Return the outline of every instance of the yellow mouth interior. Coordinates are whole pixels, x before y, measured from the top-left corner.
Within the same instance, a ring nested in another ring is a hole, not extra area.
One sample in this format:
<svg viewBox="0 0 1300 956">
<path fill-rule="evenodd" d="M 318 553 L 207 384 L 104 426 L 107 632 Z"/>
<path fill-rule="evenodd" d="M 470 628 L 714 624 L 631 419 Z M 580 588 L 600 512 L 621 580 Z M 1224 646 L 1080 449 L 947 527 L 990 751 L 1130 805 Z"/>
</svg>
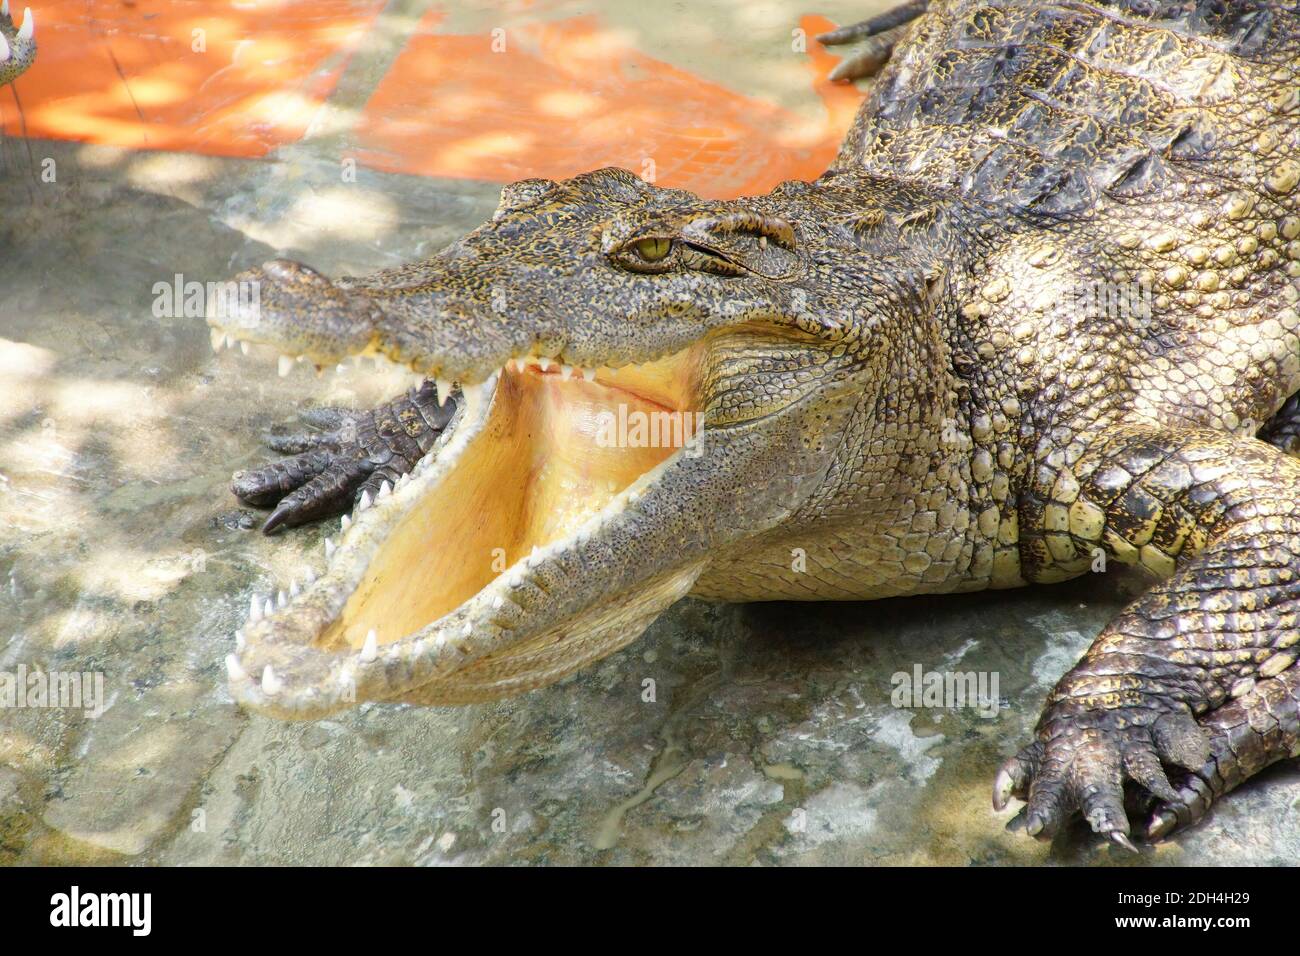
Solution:
<svg viewBox="0 0 1300 956">
<path fill-rule="evenodd" d="M 676 452 L 700 425 L 694 411 L 700 349 L 696 346 L 654 363 L 601 372 L 590 383 L 577 374 L 565 381 L 554 364 L 545 373 L 536 365 L 502 371 L 486 424 L 464 449 L 449 471 L 392 529 L 379 546 L 338 620 L 321 637 L 322 645 L 361 647 L 372 628 L 380 644 L 398 641 L 460 606 L 534 548 L 565 539 L 637 478 Z"/>
</svg>

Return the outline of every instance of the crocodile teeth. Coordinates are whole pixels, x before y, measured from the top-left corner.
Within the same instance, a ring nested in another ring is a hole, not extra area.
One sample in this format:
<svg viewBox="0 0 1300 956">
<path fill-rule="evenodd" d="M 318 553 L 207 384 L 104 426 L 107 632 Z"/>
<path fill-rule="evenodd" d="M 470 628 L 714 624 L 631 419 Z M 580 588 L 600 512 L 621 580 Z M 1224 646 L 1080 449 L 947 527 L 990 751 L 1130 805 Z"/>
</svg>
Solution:
<svg viewBox="0 0 1300 956">
<path fill-rule="evenodd" d="M 596 368 L 584 368 L 582 371 L 582 376 L 586 382 L 594 382 L 596 377 Z"/>
<path fill-rule="evenodd" d="M 281 681 L 275 676 L 272 665 L 268 664 L 263 671 L 262 680 L 262 691 L 267 696 L 273 696 L 279 692 L 283 686 Z"/>
<path fill-rule="evenodd" d="M 376 501 L 391 494 L 393 489 L 390 483 L 385 479 L 381 484 L 378 494 L 376 496 Z"/>
<path fill-rule="evenodd" d="M 504 598 L 498 594 L 492 598 L 492 608 L 498 610 L 504 606 Z"/>
<path fill-rule="evenodd" d="M 410 480 L 410 474 L 405 472 L 399 476 L 396 487 L 400 489 L 406 485 Z"/>
<path fill-rule="evenodd" d="M 358 512 L 363 512 L 371 506 L 372 500 L 368 490 L 363 490 L 357 506 Z"/>
<path fill-rule="evenodd" d="M 537 362 L 540 369 L 544 372 L 548 369 L 551 363 L 550 359 L 546 357 L 538 357 Z"/>
<path fill-rule="evenodd" d="M 341 530 L 345 533 L 351 526 L 352 522 L 350 516 L 346 514 L 344 514 L 341 519 Z"/>
<path fill-rule="evenodd" d="M 437 398 L 440 406 L 444 405 L 454 385 L 448 380 L 440 378 L 435 379 L 436 384 Z"/>
<path fill-rule="evenodd" d="M 0 13 L 8 17 L 10 13 L 9 6 L 9 0 L 3 0 L 3 2 L 0 2 Z"/>
<path fill-rule="evenodd" d="M 242 680 L 246 675 L 235 654 L 231 653 L 226 656 L 225 662 L 229 678 L 233 681 Z"/>
<path fill-rule="evenodd" d="M 245 644 L 245 640 L 243 632 L 240 630 L 236 630 L 234 635 L 237 649 L 242 650 Z"/>
<path fill-rule="evenodd" d="M 324 544 L 325 555 L 327 560 L 332 558 L 336 550 L 332 539 L 326 537 Z"/>
<path fill-rule="evenodd" d="M 360 656 L 360 659 L 364 662 L 370 662 L 375 660 L 378 652 L 377 635 L 375 630 L 371 629 L 367 634 Z"/>
<path fill-rule="evenodd" d="M 285 590 L 281 590 L 277 593 L 276 602 L 276 607 L 282 609 L 286 607 L 288 602 L 287 596 Z"/>
<path fill-rule="evenodd" d="M 561 364 L 561 377 L 562 381 L 568 381 L 572 376 L 573 372 L 573 368 L 566 364 Z"/>
<path fill-rule="evenodd" d="M 249 618 L 250 622 L 256 622 L 262 619 L 261 607 L 258 596 L 254 594 L 250 599 Z"/>
<path fill-rule="evenodd" d="M 285 355 L 281 355 L 278 360 L 278 373 L 280 377 L 286 377 L 292 369 L 295 363 L 291 357 Z"/>
<path fill-rule="evenodd" d="M 466 411 L 471 418 L 476 416 L 483 399 L 484 384 L 464 387 L 462 393 L 465 399 Z"/>
<path fill-rule="evenodd" d="M 24 8 L 24 19 L 23 24 L 17 35 L 18 40 L 31 41 L 34 33 L 34 18 L 30 8 Z"/>
<path fill-rule="evenodd" d="M 241 353 L 245 356 L 250 355 L 250 344 L 246 341 L 240 341 L 239 346 Z"/>
<path fill-rule="evenodd" d="M 297 598 L 300 592 L 298 583 L 295 581 L 291 583 L 289 590 L 289 595 L 291 599 Z"/>
<path fill-rule="evenodd" d="M 222 349 L 224 341 L 224 334 L 215 328 L 210 331 L 210 340 L 211 346 L 214 352 L 219 354 Z"/>
<path fill-rule="evenodd" d="M 7 41 L 2 32 L 0 34 L 0 63 L 7 61 L 10 57 L 10 49 Z"/>
<path fill-rule="evenodd" d="M 263 609 L 263 617 L 266 618 L 273 616 L 275 609 L 271 599 L 268 596 Z"/>
</svg>

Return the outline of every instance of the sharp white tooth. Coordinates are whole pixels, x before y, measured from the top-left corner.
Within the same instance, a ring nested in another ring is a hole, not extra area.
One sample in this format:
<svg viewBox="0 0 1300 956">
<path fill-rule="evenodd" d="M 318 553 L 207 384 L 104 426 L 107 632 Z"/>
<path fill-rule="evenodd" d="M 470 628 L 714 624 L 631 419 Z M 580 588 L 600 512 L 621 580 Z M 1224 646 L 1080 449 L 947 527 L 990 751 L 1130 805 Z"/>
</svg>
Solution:
<svg viewBox="0 0 1300 956">
<path fill-rule="evenodd" d="M 9 0 L 4 0 L 0 5 L 0 13 L 8 17 L 10 12 L 9 7 Z"/>
<path fill-rule="evenodd" d="M 352 522 L 350 516 L 345 514 L 341 519 L 341 531 L 346 532 L 351 526 Z"/>
<path fill-rule="evenodd" d="M 295 581 L 291 583 L 289 590 L 289 595 L 291 599 L 297 598 L 300 592 L 299 584 Z"/>
<path fill-rule="evenodd" d="M 245 356 L 249 355 L 250 351 L 250 344 L 246 341 L 240 341 L 239 346 L 242 354 Z"/>
<path fill-rule="evenodd" d="M 269 618 L 274 615 L 275 609 L 270 598 L 265 601 L 265 604 L 263 610 L 263 617 Z"/>
<path fill-rule="evenodd" d="M 224 340 L 224 333 L 215 328 L 210 330 L 210 341 L 213 351 L 219 354 L 221 352 Z"/>
<path fill-rule="evenodd" d="M 371 628 L 368 632 L 359 658 L 364 662 L 370 662 L 376 659 L 378 651 L 377 634 L 375 630 Z"/>
<path fill-rule="evenodd" d="M 282 609 L 286 607 L 288 602 L 286 593 L 284 590 L 280 590 L 277 595 L 276 602 L 277 608 Z"/>
<path fill-rule="evenodd" d="M 440 378 L 435 379 L 436 384 L 437 398 L 440 406 L 444 405 L 451 391 L 453 386 L 451 381 Z"/>
<path fill-rule="evenodd" d="M 368 490 L 363 490 L 361 497 L 358 503 L 357 510 L 362 512 L 369 508 L 372 502 L 370 495 Z"/>
<path fill-rule="evenodd" d="M 224 339 L 224 344 L 227 349 L 235 349 L 237 342 L 233 335 L 227 334 Z"/>
<path fill-rule="evenodd" d="M 399 478 L 397 482 L 397 488 L 404 487 L 410 480 L 410 473 L 403 473 Z"/>
<path fill-rule="evenodd" d="M 237 681 L 242 680 L 247 676 L 236 655 L 232 653 L 226 656 L 225 661 L 228 676 L 231 681 Z"/>
<path fill-rule="evenodd" d="M 11 55 L 9 46 L 7 40 L 1 32 L 0 35 L 0 63 L 8 61 Z"/>
<path fill-rule="evenodd" d="M 23 24 L 17 35 L 18 39 L 28 41 L 32 39 L 34 32 L 34 18 L 30 8 L 25 8 Z"/>
<path fill-rule="evenodd" d="M 391 494 L 393 489 L 390 483 L 385 479 L 381 484 L 379 491 L 375 499 L 377 499 L 385 497 Z"/>
<path fill-rule="evenodd" d="M 589 382 L 594 382 L 596 377 L 596 368 L 584 368 L 582 371 L 582 377 Z"/>
<path fill-rule="evenodd" d="M 267 664 L 263 672 L 262 679 L 262 691 L 267 696 L 273 696 L 279 692 L 282 688 L 282 683 L 275 675 L 271 665 Z"/>
<path fill-rule="evenodd" d="M 245 645 L 245 638 L 242 630 L 236 630 L 234 634 L 236 646 L 238 650 L 242 650 Z"/>
<path fill-rule="evenodd" d="M 537 362 L 540 369 L 544 372 L 548 369 L 551 363 L 550 359 L 546 357 L 538 357 Z"/>
<path fill-rule="evenodd" d="M 475 417 L 482 404 L 484 388 L 482 384 L 478 385 L 472 385 L 464 387 L 462 391 L 465 401 L 467 415 L 471 418 Z"/>
<path fill-rule="evenodd" d="M 573 372 L 573 368 L 566 364 L 561 364 L 561 377 L 562 381 L 568 381 L 572 376 Z"/>
<path fill-rule="evenodd" d="M 281 355 L 278 360 L 278 373 L 280 377 L 286 377 L 292 369 L 295 363 L 293 359 L 286 355 Z"/>
<path fill-rule="evenodd" d="M 340 373 L 345 372 L 347 369 L 346 363 L 339 363 L 335 368 L 336 373 Z"/>
<path fill-rule="evenodd" d="M 504 605 L 504 600 L 502 596 L 498 594 L 494 596 L 491 605 L 493 609 L 499 609 Z"/>
<path fill-rule="evenodd" d="M 473 632 L 473 627 L 470 622 L 466 622 L 462 630 L 463 636 L 467 638 L 471 636 Z"/>
<path fill-rule="evenodd" d="M 336 549 L 333 541 L 327 537 L 324 544 L 325 555 L 327 560 L 332 558 Z"/>
<path fill-rule="evenodd" d="M 249 620 L 253 622 L 260 621 L 262 617 L 261 608 L 258 596 L 255 594 L 250 598 Z"/>
</svg>

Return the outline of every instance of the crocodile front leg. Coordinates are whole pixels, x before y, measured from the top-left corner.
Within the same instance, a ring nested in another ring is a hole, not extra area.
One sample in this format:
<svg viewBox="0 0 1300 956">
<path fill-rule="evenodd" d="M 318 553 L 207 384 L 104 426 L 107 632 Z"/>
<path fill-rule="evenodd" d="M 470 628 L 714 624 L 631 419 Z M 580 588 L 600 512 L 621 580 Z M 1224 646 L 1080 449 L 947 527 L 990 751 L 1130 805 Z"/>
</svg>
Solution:
<svg viewBox="0 0 1300 956">
<path fill-rule="evenodd" d="M 427 380 L 417 389 L 363 413 L 337 409 L 317 409 L 304 414 L 304 420 L 329 431 L 270 437 L 267 443 L 275 450 L 293 455 L 255 470 L 237 472 L 232 479 L 231 490 L 241 501 L 259 507 L 276 506 L 262 528 L 265 533 L 314 521 L 350 510 L 363 493 L 375 498 L 386 482 L 393 485 L 429 451 L 454 413 L 455 401 L 452 397 L 440 406 L 435 383 Z"/>
<path fill-rule="evenodd" d="M 1164 430 L 1118 427 L 1068 469 L 1056 455 L 1040 469 L 1035 493 L 1022 508 L 1022 549 L 1028 578 L 1045 574 L 1063 554 L 1087 555 L 1099 546 L 1114 560 L 1139 564 L 1167 576 L 1108 626 L 1078 664 L 1055 686 L 1038 724 L 1034 741 L 1003 766 L 994 787 L 994 807 L 1003 808 L 1012 795 L 1028 798 L 1022 823 L 1029 834 L 1048 838 L 1080 810 L 1095 831 L 1131 848 L 1122 787 L 1130 779 L 1173 807 L 1185 799 L 1166 777 L 1165 764 L 1200 771 L 1212 757 L 1210 743 L 1195 719 L 1254 692 L 1258 682 L 1290 672 L 1300 651 L 1300 567 L 1300 464 L 1264 443 L 1199 429 Z M 1276 749 L 1293 749 L 1297 741 L 1294 727 L 1284 728 Z M 1248 775 L 1264 765 L 1255 760 L 1238 762 L 1239 772 Z"/>
</svg>

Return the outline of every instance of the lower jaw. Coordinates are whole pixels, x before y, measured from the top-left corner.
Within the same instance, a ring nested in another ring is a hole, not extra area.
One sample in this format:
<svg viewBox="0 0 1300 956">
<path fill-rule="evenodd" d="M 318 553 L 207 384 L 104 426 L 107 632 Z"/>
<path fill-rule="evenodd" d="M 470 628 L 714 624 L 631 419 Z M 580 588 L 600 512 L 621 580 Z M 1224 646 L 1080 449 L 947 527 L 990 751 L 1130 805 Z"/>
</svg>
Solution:
<svg viewBox="0 0 1300 956">
<path fill-rule="evenodd" d="M 342 651 L 397 642 L 428 627 L 459 608 L 535 552 L 561 547 L 588 519 L 617 504 L 618 493 L 681 450 L 656 427 L 667 423 L 673 440 L 687 438 L 700 423 L 690 408 L 699 350 L 691 349 L 656 363 L 599 376 L 595 381 L 562 377 L 557 366 L 526 365 L 501 372 L 487 409 L 464 408 L 420 475 L 371 507 L 374 513 L 357 517 L 339 549 L 340 559 L 349 551 L 355 584 L 340 613 L 314 642 L 321 650 Z M 641 441 L 608 429 L 614 423 L 658 423 Z M 456 434 L 460 428 L 474 429 L 472 434 Z"/>
</svg>

